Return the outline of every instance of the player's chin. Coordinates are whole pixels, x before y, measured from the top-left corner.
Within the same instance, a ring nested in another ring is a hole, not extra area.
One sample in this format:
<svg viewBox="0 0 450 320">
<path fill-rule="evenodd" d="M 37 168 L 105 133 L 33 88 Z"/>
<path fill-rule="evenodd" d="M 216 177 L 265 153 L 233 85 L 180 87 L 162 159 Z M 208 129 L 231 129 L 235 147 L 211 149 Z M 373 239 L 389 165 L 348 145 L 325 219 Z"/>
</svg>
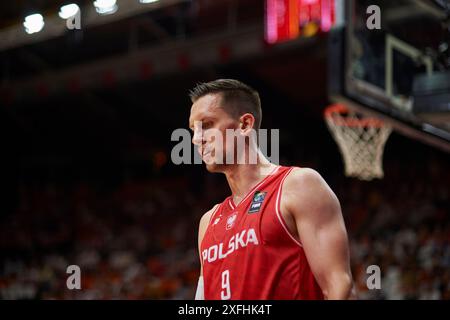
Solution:
<svg viewBox="0 0 450 320">
<path fill-rule="evenodd" d="M 220 171 L 218 167 L 220 167 L 215 163 L 206 163 L 205 161 L 205 164 L 207 171 L 213 173 L 218 172 Z"/>
<path fill-rule="evenodd" d="M 217 164 L 216 162 L 212 161 L 205 161 L 205 165 L 208 172 L 215 173 L 222 172 L 223 170 L 223 164 Z"/>
</svg>

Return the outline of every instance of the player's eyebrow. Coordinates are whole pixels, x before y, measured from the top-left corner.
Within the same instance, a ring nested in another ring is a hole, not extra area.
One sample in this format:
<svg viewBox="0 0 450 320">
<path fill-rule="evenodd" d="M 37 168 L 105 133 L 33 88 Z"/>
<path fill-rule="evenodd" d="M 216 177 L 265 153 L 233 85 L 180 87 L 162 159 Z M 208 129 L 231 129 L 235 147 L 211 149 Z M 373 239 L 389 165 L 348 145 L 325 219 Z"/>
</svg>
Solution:
<svg viewBox="0 0 450 320">
<path fill-rule="evenodd" d="M 195 122 L 199 122 L 203 123 L 207 121 L 214 121 L 215 119 L 214 117 L 207 114 L 200 114 L 199 117 L 200 120 L 191 121 L 193 120 L 191 118 L 189 121 L 189 129 L 192 130 L 194 129 L 194 124 Z"/>
<path fill-rule="evenodd" d="M 193 130 L 194 126 L 194 124 L 192 118 L 189 119 L 189 123 L 188 126 L 189 124 L 189 129 L 192 130 Z"/>
<path fill-rule="evenodd" d="M 191 116 L 189 119 L 189 129 L 192 130 L 194 129 L 194 123 L 198 120 L 194 121 L 194 120 Z"/>
<path fill-rule="evenodd" d="M 193 125 L 190 121 L 189 125 L 189 129 L 193 131 L 194 131 L 194 123 Z M 194 121 L 197 122 L 199 121 Z"/>
</svg>

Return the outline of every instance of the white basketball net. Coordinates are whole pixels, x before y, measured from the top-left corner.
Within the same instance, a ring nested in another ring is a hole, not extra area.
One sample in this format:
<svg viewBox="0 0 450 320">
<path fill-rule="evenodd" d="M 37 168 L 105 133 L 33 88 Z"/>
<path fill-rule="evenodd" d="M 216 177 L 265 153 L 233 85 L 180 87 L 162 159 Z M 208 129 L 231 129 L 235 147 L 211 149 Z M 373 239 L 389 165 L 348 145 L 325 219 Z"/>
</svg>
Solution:
<svg viewBox="0 0 450 320">
<path fill-rule="evenodd" d="M 339 147 L 345 163 L 345 176 L 354 177 L 368 181 L 377 178 L 382 178 L 384 175 L 382 163 L 383 153 L 385 144 L 392 130 L 391 126 L 388 126 L 378 119 L 358 116 L 352 112 L 347 112 L 343 107 L 331 109 L 333 106 L 327 110 L 325 117 L 327 125 Z"/>
</svg>

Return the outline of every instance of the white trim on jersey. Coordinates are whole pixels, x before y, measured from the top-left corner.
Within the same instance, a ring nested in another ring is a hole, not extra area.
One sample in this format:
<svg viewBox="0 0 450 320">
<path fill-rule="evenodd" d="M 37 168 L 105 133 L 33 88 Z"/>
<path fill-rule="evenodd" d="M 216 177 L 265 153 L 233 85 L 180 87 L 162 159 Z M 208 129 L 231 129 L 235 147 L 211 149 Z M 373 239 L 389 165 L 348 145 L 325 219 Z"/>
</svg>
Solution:
<svg viewBox="0 0 450 320">
<path fill-rule="evenodd" d="M 221 205 L 222 204 L 217 204 L 213 207 L 213 211 L 210 217 L 208 224 L 208 226 L 212 223 L 210 222 L 214 220 L 213 219 L 218 211 Z"/>
<path fill-rule="evenodd" d="M 290 231 L 289 231 L 285 222 L 281 215 L 279 207 L 280 200 L 281 198 L 281 194 L 282 188 L 284 181 L 289 174 L 294 168 L 290 168 L 283 178 L 278 189 L 277 197 L 276 198 L 276 202 L 275 206 L 276 214 L 280 223 L 285 231 L 289 236 L 298 246 L 303 247 L 301 243 L 296 239 L 293 236 Z"/>
</svg>

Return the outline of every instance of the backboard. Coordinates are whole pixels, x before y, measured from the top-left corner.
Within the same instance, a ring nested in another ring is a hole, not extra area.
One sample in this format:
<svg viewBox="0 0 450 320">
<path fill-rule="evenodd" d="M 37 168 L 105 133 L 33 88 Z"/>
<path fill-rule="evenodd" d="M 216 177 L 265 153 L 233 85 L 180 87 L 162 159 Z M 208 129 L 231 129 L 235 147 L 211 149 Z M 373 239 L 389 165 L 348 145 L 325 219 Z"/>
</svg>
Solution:
<svg viewBox="0 0 450 320">
<path fill-rule="evenodd" d="M 333 101 L 343 103 L 360 112 L 379 117 L 388 123 L 398 132 L 450 152 L 450 71 L 449 42 L 449 15 L 450 3 L 446 9 L 447 1 L 407 0 L 392 1 L 382 0 L 349 0 L 344 2 L 345 23 L 331 32 L 329 40 L 329 95 Z"/>
</svg>

